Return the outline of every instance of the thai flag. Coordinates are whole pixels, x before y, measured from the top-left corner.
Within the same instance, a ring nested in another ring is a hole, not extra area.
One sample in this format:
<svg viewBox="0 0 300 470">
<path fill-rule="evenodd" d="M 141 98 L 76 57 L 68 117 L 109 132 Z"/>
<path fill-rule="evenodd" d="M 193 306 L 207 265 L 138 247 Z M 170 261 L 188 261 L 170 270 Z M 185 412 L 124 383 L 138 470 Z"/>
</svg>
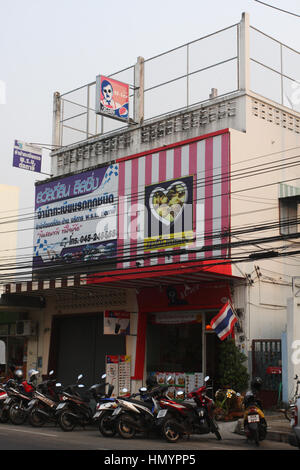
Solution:
<svg viewBox="0 0 300 470">
<path fill-rule="evenodd" d="M 237 321 L 237 318 L 235 314 L 232 306 L 229 301 L 228 301 L 216 316 L 211 320 L 210 325 L 217 334 L 220 339 L 223 340 L 232 332 L 234 325 Z"/>
</svg>

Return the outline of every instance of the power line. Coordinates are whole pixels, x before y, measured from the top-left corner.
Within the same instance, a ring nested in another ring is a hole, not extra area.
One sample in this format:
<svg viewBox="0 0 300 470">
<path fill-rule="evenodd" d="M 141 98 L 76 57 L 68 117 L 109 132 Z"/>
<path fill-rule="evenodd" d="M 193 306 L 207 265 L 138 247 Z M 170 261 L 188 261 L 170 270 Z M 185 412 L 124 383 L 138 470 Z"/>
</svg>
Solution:
<svg viewBox="0 0 300 470">
<path fill-rule="evenodd" d="M 280 8 L 273 5 L 271 5 L 260 0 L 253 0 L 256 1 L 256 2 L 273 9 L 283 12 L 296 17 L 300 18 L 300 15 L 286 10 Z"/>
</svg>

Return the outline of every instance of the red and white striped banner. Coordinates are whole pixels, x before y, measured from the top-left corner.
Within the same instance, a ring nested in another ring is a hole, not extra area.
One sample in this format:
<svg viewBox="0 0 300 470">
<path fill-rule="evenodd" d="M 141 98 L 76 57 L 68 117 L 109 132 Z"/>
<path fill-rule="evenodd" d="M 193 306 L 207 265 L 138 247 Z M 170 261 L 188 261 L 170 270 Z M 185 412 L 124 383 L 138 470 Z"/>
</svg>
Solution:
<svg viewBox="0 0 300 470">
<path fill-rule="evenodd" d="M 228 251 L 226 247 L 217 246 L 228 241 L 227 233 L 230 224 L 229 209 L 229 157 L 229 132 L 227 130 L 203 138 L 195 139 L 149 153 L 119 160 L 119 207 L 118 230 L 118 256 L 126 259 L 117 265 L 121 268 L 136 267 L 137 258 L 140 266 L 148 266 L 193 260 L 204 260 L 208 258 L 227 258 Z M 176 245 L 149 251 L 145 250 L 144 241 L 147 237 L 145 233 L 145 210 L 147 210 L 147 201 L 145 201 L 145 188 L 150 185 L 160 184 L 164 183 L 164 188 L 170 182 L 169 189 L 177 179 L 180 184 L 180 179 L 193 175 L 193 187 L 192 210 L 193 218 L 192 229 L 195 243 L 185 245 L 187 253 L 179 254 L 172 253 L 180 248 Z M 216 248 L 205 249 L 215 244 Z"/>
</svg>

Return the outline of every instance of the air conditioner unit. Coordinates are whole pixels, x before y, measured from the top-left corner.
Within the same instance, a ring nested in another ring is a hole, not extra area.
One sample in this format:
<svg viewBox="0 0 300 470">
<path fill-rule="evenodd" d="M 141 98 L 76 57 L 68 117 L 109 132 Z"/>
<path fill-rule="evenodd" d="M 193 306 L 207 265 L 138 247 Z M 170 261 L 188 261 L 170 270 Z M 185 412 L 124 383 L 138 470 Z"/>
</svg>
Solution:
<svg viewBox="0 0 300 470">
<path fill-rule="evenodd" d="M 31 320 L 20 320 L 16 322 L 16 335 L 19 336 L 35 336 L 37 332 L 37 326 L 35 321 Z"/>
</svg>

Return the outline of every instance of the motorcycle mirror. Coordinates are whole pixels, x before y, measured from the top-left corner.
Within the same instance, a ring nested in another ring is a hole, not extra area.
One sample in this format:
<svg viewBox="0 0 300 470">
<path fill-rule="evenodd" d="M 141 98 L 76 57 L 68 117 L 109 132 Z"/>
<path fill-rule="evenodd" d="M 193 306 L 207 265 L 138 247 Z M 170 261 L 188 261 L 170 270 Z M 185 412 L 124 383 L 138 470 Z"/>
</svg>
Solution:
<svg viewBox="0 0 300 470">
<path fill-rule="evenodd" d="M 210 378 L 211 377 L 207 376 L 204 378 L 204 382 L 207 382 Z"/>
<path fill-rule="evenodd" d="M 104 374 L 100 377 L 103 379 L 107 377 L 106 376 L 108 375 Z"/>
<path fill-rule="evenodd" d="M 147 388 L 146 387 L 142 387 L 138 390 L 141 392 L 146 392 L 147 390 Z"/>
<path fill-rule="evenodd" d="M 122 391 L 122 393 L 127 393 L 128 391 L 128 389 L 127 388 L 123 388 Z"/>
<path fill-rule="evenodd" d="M 77 378 L 77 380 L 81 380 L 79 379 L 83 378 L 83 374 L 79 374 Z"/>
<path fill-rule="evenodd" d="M 63 385 L 60 383 L 56 383 L 55 386 L 57 387 L 61 387 Z"/>
<path fill-rule="evenodd" d="M 84 388 L 86 386 L 83 384 L 79 384 L 78 387 L 80 388 Z"/>
<path fill-rule="evenodd" d="M 54 374 L 54 370 L 52 370 L 49 372 L 49 376 L 53 375 Z"/>
<path fill-rule="evenodd" d="M 184 392 L 182 391 L 178 391 L 177 394 L 177 396 L 181 398 L 184 394 Z"/>
<path fill-rule="evenodd" d="M 167 377 L 167 382 L 169 382 L 172 378 L 171 374 L 170 376 Z"/>
</svg>

